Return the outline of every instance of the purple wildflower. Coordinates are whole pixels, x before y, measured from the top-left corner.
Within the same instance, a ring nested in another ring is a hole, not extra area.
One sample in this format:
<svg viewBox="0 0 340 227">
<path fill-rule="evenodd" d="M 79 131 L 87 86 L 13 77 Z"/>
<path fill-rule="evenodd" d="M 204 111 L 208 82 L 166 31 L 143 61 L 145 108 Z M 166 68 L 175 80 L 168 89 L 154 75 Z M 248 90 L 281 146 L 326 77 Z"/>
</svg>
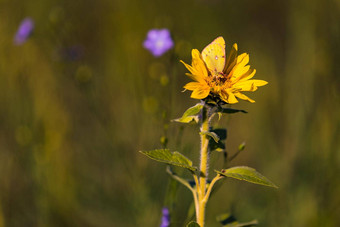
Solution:
<svg viewBox="0 0 340 227">
<path fill-rule="evenodd" d="M 148 49 L 155 57 L 158 57 L 162 55 L 167 51 L 172 48 L 174 44 L 171 38 L 170 33 L 168 29 L 153 29 L 148 32 L 147 37 L 143 44 L 144 48 Z"/>
<path fill-rule="evenodd" d="M 26 41 L 32 32 L 34 28 L 34 22 L 31 18 L 27 17 L 21 23 L 18 29 L 14 38 L 14 44 L 19 45 L 21 45 L 26 42 Z"/>
<path fill-rule="evenodd" d="M 169 227 L 170 225 L 170 213 L 168 208 L 164 207 L 162 210 L 162 214 L 163 214 L 162 218 L 162 222 L 160 226 L 161 227 Z"/>
</svg>

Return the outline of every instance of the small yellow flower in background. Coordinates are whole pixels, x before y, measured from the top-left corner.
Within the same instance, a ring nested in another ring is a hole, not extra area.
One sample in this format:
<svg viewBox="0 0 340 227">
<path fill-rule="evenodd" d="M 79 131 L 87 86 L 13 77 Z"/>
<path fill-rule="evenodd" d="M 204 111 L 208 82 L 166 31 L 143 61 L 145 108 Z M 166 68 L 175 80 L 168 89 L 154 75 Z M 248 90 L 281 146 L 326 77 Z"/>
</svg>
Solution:
<svg viewBox="0 0 340 227">
<path fill-rule="evenodd" d="M 190 82 L 183 87 L 186 89 L 192 91 L 191 98 L 198 99 L 203 99 L 211 95 L 219 98 L 226 103 L 233 104 L 238 102 L 237 98 L 249 101 L 253 103 L 255 101 L 240 92 L 249 91 L 256 91 L 258 87 L 266 85 L 268 83 L 263 80 L 258 80 L 252 79 L 256 72 L 255 68 L 251 70 L 249 65 L 247 65 L 249 61 L 249 56 L 246 52 L 240 55 L 237 54 L 237 44 L 234 44 L 228 58 L 226 58 L 225 49 L 225 42 L 223 37 L 218 37 L 213 42 L 203 49 L 202 54 L 196 49 L 192 49 L 192 62 L 191 66 L 181 61 L 190 72 L 186 74 L 196 82 Z"/>
</svg>

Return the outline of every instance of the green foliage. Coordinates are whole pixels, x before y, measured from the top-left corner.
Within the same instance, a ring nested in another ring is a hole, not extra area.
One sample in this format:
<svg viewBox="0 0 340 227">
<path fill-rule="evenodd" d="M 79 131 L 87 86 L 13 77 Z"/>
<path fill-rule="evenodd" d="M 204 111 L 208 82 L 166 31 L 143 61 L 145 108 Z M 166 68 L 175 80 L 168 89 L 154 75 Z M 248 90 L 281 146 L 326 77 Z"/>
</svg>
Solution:
<svg viewBox="0 0 340 227">
<path fill-rule="evenodd" d="M 225 129 L 219 128 L 221 129 L 214 129 L 210 131 L 214 133 L 218 136 L 219 140 L 220 141 L 217 141 L 212 138 L 209 142 L 209 149 L 212 151 L 216 151 L 221 152 L 225 150 L 225 141 L 227 137 L 227 130 Z"/>
<path fill-rule="evenodd" d="M 211 131 L 204 131 L 199 133 L 202 135 L 206 135 L 210 137 L 211 137 L 217 144 L 220 139 L 219 137 L 215 132 Z"/>
<path fill-rule="evenodd" d="M 259 173 L 254 169 L 246 166 L 236 166 L 238 167 L 233 167 L 228 169 L 224 169 L 220 171 L 215 171 L 218 173 L 226 177 L 229 177 L 250 182 L 251 183 L 258 184 L 271 187 L 278 188 L 278 187 L 265 177 Z"/>
<path fill-rule="evenodd" d="M 219 129 L 214 129 L 209 131 L 216 133 L 217 135 L 220 139 L 221 140 L 226 140 L 227 136 L 227 130 L 223 128 L 217 128 Z"/>
<path fill-rule="evenodd" d="M 188 170 L 192 171 L 196 171 L 197 167 L 192 166 L 192 161 L 185 157 L 185 156 L 178 152 L 172 152 L 171 153 L 169 149 L 155 149 L 157 150 L 145 151 L 139 151 L 143 154 L 154 160 L 158 161 L 159 162 L 163 162 L 168 164 L 177 166 L 188 169 Z"/>
<path fill-rule="evenodd" d="M 221 118 L 223 114 L 232 114 L 240 112 L 243 113 L 248 113 L 247 111 L 243 110 L 228 108 L 224 108 L 220 106 L 218 106 L 218 108 L 215 113 L 217 113 L 220 120 L 220 118 Z"/>
<path fill-rule="evenodd" d="M 221 140 L 220 140 L 216 143 L 212 138 L 209 142 L 209 147 L 210 151 L 214 151 L 223 152 L 225 149 L 225 143 Z"/>
<path fill-rule="evenodd" d="M 199 227 L 201 226 L 197 223 L 193 221 L 192 221 L 189 223 L 188 224 L 186 227 Z"/>
<path fill-rule="evenodd" d="M 182 117 L 177 119 L 174 119 L 174 121 L 182 123 L 190 123 L 194 121 L 194 122 L 198 123 L 199 119 L 198 115 L 203 107 L 204 106 L 200 103 L 199 103 L 192 107 L 191 107 L 185 111 Z"/>
<path fill-rule="evenodd" d="M 243 110 L 228 108 L 224 108 L 222 107 L 218 109 L 218 112 L 225 114 L 231 114 L 240 112 L 243 113 L 248 113 L 247 111 Z"/>
</svg>

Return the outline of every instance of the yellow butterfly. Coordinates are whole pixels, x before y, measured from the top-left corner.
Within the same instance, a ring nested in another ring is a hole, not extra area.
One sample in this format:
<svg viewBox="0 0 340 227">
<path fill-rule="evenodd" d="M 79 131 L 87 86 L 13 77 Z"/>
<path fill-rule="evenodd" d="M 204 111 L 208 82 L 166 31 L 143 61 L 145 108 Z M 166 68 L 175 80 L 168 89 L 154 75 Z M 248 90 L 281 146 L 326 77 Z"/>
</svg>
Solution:
<svg viewBox="0 0 340 227">
<path fill-rule="evenodd" d="M 202 54 L 203 61 L 204 61 L 212 76 L 217 77 L 219 77 L 223 75 L 223 71 L 225 67 L 226 62 L 225 49 L 225 41 L 222 36 L 221 36 L 217 38 L 211 43 L 203 49 Z"/>
</svg>

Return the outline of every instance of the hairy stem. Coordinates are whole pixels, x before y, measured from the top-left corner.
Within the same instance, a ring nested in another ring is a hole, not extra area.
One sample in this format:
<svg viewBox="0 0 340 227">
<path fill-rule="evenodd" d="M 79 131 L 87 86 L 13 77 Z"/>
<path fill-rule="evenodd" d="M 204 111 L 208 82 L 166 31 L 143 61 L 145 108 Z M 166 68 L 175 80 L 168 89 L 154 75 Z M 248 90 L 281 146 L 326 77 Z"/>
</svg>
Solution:
<svg viewBox="0 0 340 227">
<path fill-rule="evenodd" d="M 212 189 L 215 183 L 219 180 L 223 178 L 224 178 L 224 177 L 218 174 L 211 182 L 208 187 L 204 200 L 207 202 L 209 198 L 212 191 Z"/>
<path fill-rule="evenodd" d="M 198 199 L 198 208 L 195 209 L 199 211 L 196 214 L 197 223 L 201 226 L 199 227 L 204 227 L 205 219 L 205 211 L 207 200 L 205 199 L 206 195 L 206 188 L 208 175 L 209 157 L 209 153 L 208 149 L 209 139 L 207 135 L 203 133 L 202 132 L 206 132 L 209 131 L 209 117 L 208 110 L 206 106 L 204 106 L 202 110 L 202 122 L 200 130 L 201 132 L 201 142 L 200 161 L 199 185 L 197 185 Z"/>
</svg>

